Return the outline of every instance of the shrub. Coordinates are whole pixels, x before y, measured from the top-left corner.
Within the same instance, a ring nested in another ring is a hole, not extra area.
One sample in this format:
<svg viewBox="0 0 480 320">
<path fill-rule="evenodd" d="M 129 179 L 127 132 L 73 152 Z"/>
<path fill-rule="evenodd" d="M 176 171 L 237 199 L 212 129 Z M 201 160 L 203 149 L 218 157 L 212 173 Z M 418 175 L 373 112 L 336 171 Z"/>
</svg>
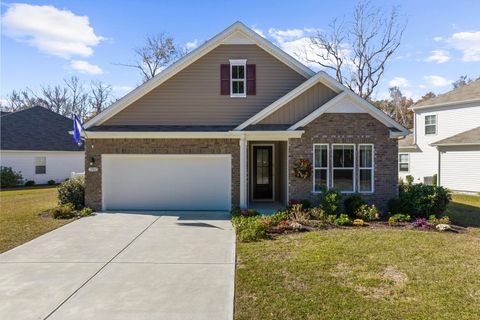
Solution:
<svg viewBox="0 0 480 320">
<path fill-rule="evenodd" d="M 340 201 L 341 197 L 340 193 L 332 189 L 328 190 L 323 189 L 321 194 L 320 197 L 321 197 L 320 202 L 323 209 L 327 214 L 334 215 L 338 214 L 338 213 L 340 206 Z"/>
<path fill-rule="evenodd" d="M 23 180 L 23 176 L 22 176 L 21 172 L 14 171 L 11 167 L 2 167 L 4 166 L 0 167 L 0 186 L 3 188 L 10 187 L 14 187 L 19 185 L 22 184 Z"/>
<path fill-rule="evenodd" d="M 248 217 L 238 216 L 232 218 L 232 223 L 235 228 L 237 237 L 239 241 L 243 242 L 260 240 L 266 238 L 266 231 L 268 227 L 265 225 L 265 221 L 263 216 L 252 216 Z"/>
<path fill-rule="evenodd" d="M 336 218 L 337 220 L 337 215 L 328 215 L 327 217 L 327 221 L 331 223 L 335 223 Z"/>
<path fill-rule="evenodd" d="M 358 209 L 362 206 L 366 204 L 364 200 L 358 195 L 353 195 L 349 197 L 347 197 L 344 201 L 344 205 L 346 213 L 352 218 L 355 218 L 356 213 Z"/>
<path fill-rule="evenodd" d="M 405 177 L 407 184 L 408 185 L 412 185 L 414 181 L 414 177 L 412 175 L 408 175 Z"/>
<path fill-rule="evenodd" d="M 389 212 L 393 213 L 394 212 L 405 212 L 405 206 L 400 199 L 401 198 L 393 198 L 389 200 L 387 204 Z"/>
<path fill-rule="evenodd" d="M 309 214 L 311 218 L 318 220 L 323 220 L 325 219 L 325 215 L 324 210 L 320 207 L 314 207 L 309 209 Z"/>
<path fill-rule="evenodd" d="M 310 219 L 310 217 L 309 213 L 305 210 L 303 210 L 303 205 L 301 204 L 296 204 L 292 206 L 289 211 L 289 216 L 290 220 L 295 221 L 305 221 Z"/>
<path fill-rule="evenodd" d="M 394 226 L 399 224 L 400 223 L 407 222 L 411 220 L 411 218 L 409 215 L 401 214 L 396 214 L 392 216 L 391 216 L 388 220 L 389 225 Z"/>
<path fill-rule="evenodd" d="M 335 224 L 344 226 L 347 225 L 351 225 L 352 223 L 348 215 L 346 214 L 340 214 L 338 218 L 336 218 L 334 222 Z"/>
<path fill-rule="evenodd" d="M 304 210 L 305 209 L 309 209 L 311 207 L 311 203 L 310 201 L 306 199 L 303 199 L 299 201 L 299 204 L 302 204 Z"/>
<path fill-rule="evenodd" d="M 432 184 L 433 186 L 437 186 L 437 179 L 438 175 L 436 174 L 434 174 L 432 178 Z"/>
<path fill-rule="evenodd" d="M 434 215 L 430 215 L 428 221 L 430 223 L 435 225 L 442 224 L 447 224 L 447 225 L 451 223 L 451 222 L 448 216 L 443 216 L 445 217 L 438 218 Z"/>
<path fill-rule="evenodd" d="M 64 205 L 70 203 L 74 206 L 75 209 L 81 209 L 84 207 L 84 203 L 85 183 L 84 177 L 78 177 L 67 180 L 59 185 L 58 189 L 58 197 L 60 205 Z"/>
<path fill-rule="evenodd" d="M 417 218 L 412 224 L 413 227 L 418 228 L 428 228 L 432 226 L 428 223 L 427 219 L 423 218 Z"/>
<path fill-rule="evenodd" d="M 46 183 L 49 185 L 55 185 L 56 184 L 55 180 L 50 180 Z"/>
<path fill-rule="evenodd" d="M 289 216 L 289 215 L 287 210 L 281 210 L 283 211 L 278 211 L 275 213 L 270 217 L 271 219 L 272 225 L 278 225 L 283 221 L 284 221 L 288 220 Z"/>
<path fill-rule="evenodd" d="M 78 214 L 80 217 L 84 217 L 89 216 L 93 213 L 93 210 L 90 208 L 86 207 L 84 208 L 78 212 Z"/>
<path fill-rule="evenodd" d="M 69 203 L 61 205 L 60 205 L 51 209 L 50 212 L 53 218 L 58 219 L 69 219 L 75 217 L 76 215 L 75 209 L 73 205 Z"/>
<path fill-rule="evenodd" d="M 445 188 L 420 184 L 416 184 L 400 187 L 398 204 L 400 210 L 396 212 L 407 213 L 416 217 L 426 218 L 432 214 L 438 216 L 444 212 L 451 199 L 451 192 L 446 189 Z"/>
<path fill-rule="evenodd" d="M 34 186 L 35 185 L 35 181 L 31 180 L 29 180 L 25 182 L 25 186 Z"/>
<path fill-rule="evenodd" d="M 379 213 L 375 205 L 369 206 L 366 204 L 364 204 L 357 209 L 355 213 L 356 217 L 363 220 L 367 221 L 371 221 L 379 218 Z"/>
<path fill-rule="evenodd" d="M 364 220 L 360 219 L 356 219 L 353 221 L 353 225 L 358 226 L 364 226 L 365 224 Z"/>
</svg>

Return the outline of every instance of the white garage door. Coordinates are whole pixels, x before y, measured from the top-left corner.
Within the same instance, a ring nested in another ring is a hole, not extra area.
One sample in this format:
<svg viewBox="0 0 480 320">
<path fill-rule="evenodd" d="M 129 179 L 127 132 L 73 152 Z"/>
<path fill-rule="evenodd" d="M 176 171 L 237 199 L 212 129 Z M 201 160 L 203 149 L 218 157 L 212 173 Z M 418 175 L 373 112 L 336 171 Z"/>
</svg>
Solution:
<svg viewBox="0 0 480 320">
<path fill-rule="evenodd" d="M 102 155 L 102 186 L 103 210 L 230 210 L 231 204 L 231 155 Z"/>
<path fill-rule="evenodd" d="M 452 190 L 480 192 L 480 151 L 479 147 L 471 147 L 467 148 L 462 148 L 465 150 L 448 150 L 447 152 L 441 153 L 441 159 L 440 161 L 441 165 L 440 184 Z"/>
</svg>

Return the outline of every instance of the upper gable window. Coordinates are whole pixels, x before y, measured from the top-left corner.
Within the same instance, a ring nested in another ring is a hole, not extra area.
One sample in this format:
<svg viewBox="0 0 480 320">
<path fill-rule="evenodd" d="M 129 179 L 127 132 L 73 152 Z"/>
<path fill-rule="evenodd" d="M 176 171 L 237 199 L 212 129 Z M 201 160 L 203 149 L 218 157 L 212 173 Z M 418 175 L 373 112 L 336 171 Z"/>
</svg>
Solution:
<svg viewBox="0 0 480 320">
<path fill-rule="evenodd" d="M 425 118 L 425 134 L 436 134 L 437 132 L 437 116 L 435 115 L 426 115 Z"/>
<path fill-rule="evenodd" d="M 232 97 L 246 97 L 246 60 L 242 59 L 243 60 L 230 60 L 230 86 L 231 90 L 230 95 Z"/>
</svg>

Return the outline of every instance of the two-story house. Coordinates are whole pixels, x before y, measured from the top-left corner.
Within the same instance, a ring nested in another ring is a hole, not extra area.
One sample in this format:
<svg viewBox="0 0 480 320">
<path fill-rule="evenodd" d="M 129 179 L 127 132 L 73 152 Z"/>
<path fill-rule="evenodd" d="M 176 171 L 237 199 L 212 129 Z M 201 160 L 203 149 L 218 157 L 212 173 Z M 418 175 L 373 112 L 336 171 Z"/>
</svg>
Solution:
<svg viewBox="0 0 480 320">
<path fill-rule="evenodd" d="M 430 184 L 434 182 L 436 176 L 437 184 L 456 191 L 480 192 L 480 79 L 469 84 L 417 104 L 412 107 L 414 114 L 414 126 L 413 133 L 400 140 L 399 145 L 399 177 L 404 178 L 408 175 L 414 176 L 414 183 L 423 183 Z"/>
<path fill-rule="evenodd" d="M 230 210 L 233 206 L 250 207 L 267 203 L 283 206 L 292 198 L 315 201 L 323 188 L 335 188 L 344 194 L 361 193 L 367 201 L 384 209 L 389 199 L 396 196 L 398 176 L 397 165 L 398 137 L 407 135 L 409 131 L 382 112 L 323 72 L 316 73 L 238 21 L 121 99 L 86 123 L 86 204 L 97 210 Z"/>
</svg>

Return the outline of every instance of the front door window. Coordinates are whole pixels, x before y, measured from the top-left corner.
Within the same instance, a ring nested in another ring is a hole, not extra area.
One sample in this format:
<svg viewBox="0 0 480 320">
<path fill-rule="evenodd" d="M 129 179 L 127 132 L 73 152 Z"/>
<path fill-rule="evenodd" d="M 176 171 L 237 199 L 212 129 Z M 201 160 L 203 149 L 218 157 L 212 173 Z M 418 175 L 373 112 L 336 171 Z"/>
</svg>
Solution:
<svg viewBox="0 0 480 320">
<path fill-rule="evenodd" d="M 273 195 L 273 185 L 272 181 L 273 177 L 272 162 L 272 146 L 253 146 L 253 177 L 254 175 L 253 195 L 254 199 L 272 199 Z"/>
</svg>

